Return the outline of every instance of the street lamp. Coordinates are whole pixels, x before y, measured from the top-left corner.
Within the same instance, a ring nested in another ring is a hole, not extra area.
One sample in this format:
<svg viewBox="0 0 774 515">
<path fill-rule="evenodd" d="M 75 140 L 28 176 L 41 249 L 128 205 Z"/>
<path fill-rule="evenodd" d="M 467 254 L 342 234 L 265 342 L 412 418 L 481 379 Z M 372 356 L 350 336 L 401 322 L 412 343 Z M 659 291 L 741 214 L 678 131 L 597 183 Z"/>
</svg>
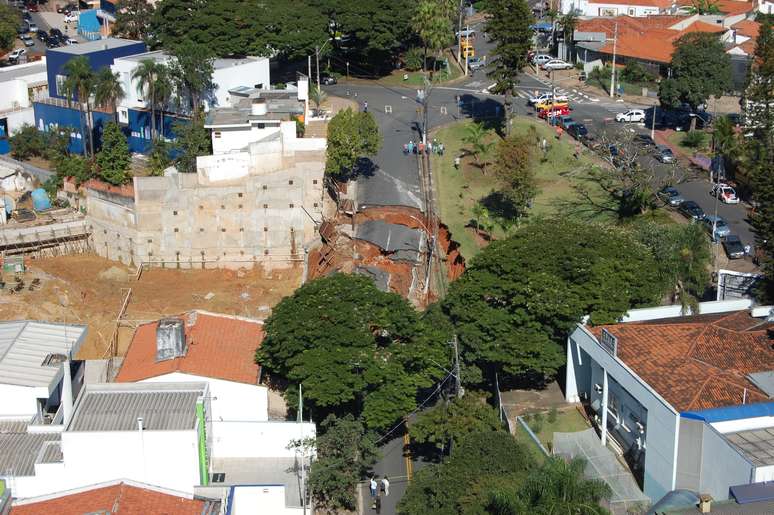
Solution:
<svg viewBox="0 0 774 515">
<path fill-rule="evenodd" d="M 316 76 L 317 88 L 319 92 L 321 86 L 320 83 L 320 72 L 319 57 L 320 53 L 331 40 L 332 39 L 328 39 L 321 47 L 319 46 L 315 46 L 316 62 Z M 349 68 L 348 63 L 347 64 L 347 68 Z M 347 74 L 349 75 L 349 71 Z"/>
</svg>

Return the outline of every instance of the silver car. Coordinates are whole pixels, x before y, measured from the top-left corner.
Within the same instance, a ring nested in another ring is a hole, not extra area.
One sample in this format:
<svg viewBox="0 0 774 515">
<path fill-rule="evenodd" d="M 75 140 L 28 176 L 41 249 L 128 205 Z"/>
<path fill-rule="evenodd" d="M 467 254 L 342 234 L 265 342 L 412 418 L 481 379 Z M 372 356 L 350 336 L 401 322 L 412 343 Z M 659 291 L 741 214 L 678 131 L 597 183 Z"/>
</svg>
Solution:
<svg viewBox="0 0 774 515">
<path fill-rule="evenodd" d="M 671 186 L 667 186 L 657 193 L 658 197 L 667 204 L 672 207 L 677 207 L 681 205 L 685 200 L 682 196 L 677 189 Z"/>
<path fill-rule="evenodd" d="M 724 219 L 721 217 L 713 215 L 706 215 L 702 221 L 702 222 L 710 234 L 712 241 L 717 241 L 726 238 L 731 232 L 730 228 Z M 714 225 L 714 231 L 712 230 Z"/>
</svg>

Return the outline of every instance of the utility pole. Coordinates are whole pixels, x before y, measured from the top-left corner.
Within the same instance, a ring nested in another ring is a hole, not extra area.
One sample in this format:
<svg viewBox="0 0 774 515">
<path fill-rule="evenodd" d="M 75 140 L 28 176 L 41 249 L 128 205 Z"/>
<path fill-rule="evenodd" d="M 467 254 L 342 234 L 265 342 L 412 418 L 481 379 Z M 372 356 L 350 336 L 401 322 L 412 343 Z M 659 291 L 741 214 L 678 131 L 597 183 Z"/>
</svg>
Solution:
<svg viewBox="0 0 774 515">
<path fill-rule="evenodd" d="M 457 59 L 458 65 L 461 61 L 461 36 L 463 20 L 464 6 L 464 0 L 460 0 L 459 9 L 458 29 L 457 36 L 458 41 L 457 50 Z"/>
<path fill-rule="evenodd" d="M 610 98 L 614 97 L 615 87 L 616 60 L 617 44 L 617 40 L 618 22 L 616 22 L 614 30 L 613 47 L 613 51 L 611 75 Z"/>
<path fill-rule="evenodd" d="M 651 138 L 655 141 L 654 139 L 655 135 L 655 123 L 657 112 L 657 106 L 654 105 L 653 113 L 652 117 Z"/>
<path fill-rule="evenodd" d="M 458 398 L 462 398 L 464 394 L 461 385 L 460 363 L 459 359 L 458 342 L 458 338 L 456 333 L 453 338 L 453 344 L 455 356 L 455 385 L 456 395 Z"/>
<path fill-rule="evenodd" d="M 319 46 L 316 46 L 315 50 L 316 56 L 316 76 L 317 88 L 319 92 L 320 90 L 320 75 L 319 54 L 320 50 Z"/>
<path fill-rule="evenodd" d="M 302 384 L 299 382 L 299 406 L 297 419 L 301 434 L 300 446 L 301 444 L 301 477 L 300 486 L 302 501 L 303 515 L 306 515 L 307 511 L 307 499 L 305 487 L 305 455 L 303 446 L 304 444 L 303 419 L 302 413 L 303 409 Z"/>
</svg>

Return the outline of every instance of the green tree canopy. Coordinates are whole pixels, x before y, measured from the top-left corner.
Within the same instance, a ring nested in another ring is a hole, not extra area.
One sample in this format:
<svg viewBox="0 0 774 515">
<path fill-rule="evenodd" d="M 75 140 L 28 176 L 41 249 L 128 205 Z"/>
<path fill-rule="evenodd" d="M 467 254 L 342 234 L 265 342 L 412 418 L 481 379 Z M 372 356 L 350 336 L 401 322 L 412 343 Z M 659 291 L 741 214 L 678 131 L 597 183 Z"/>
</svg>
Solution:
<svg viewBox="0 0 774 515">
<path fill-rule="evenodd" d="M 372 434 L 367 432 L 359 419 L 355 419 L 350 413 L 340 419 L 331 414 L 321 423 L 321 433 L 316 440 L 317 458 L 312 464 L 309 480 L 309 485 L 318 507 L 332 513 L 347 510 L 353 511 L 357 509 L 356 486 L 376 459 L 378 451 Z"/>
<path fill-rule="evenodd" d="M 12 47 L 15 41 L 17 35 L 17 31 L 21 23 L 21 19 L 19 11 L 12 6 L 3 4 L 4 5 L 0 5 L 0 50 L 4 53 Z"/>
<path fill-rule="evenodd" d="M 534 172 L 535 151 L 534 138 L 531 134 L 515 134 L 498 142 L 494 166 L 495 176 L 500 184 L 496 197 L 499 201 L 496 206 L 490 206 L 490 211 L 495 211 L 498 216 L 516 220 L 526 215 L 528 207 L 538 192 Z"/>
<path fill-rule="evenodd" d="M 117 123 L 113 122 L 109 122 L 105 125 L 102 137 L 102 144 L 100 152 L 97 153 L 95 162 L 97 174 L 102 180 L 114 185 L 120 185 L 126 183 L 131 178 L 128 173 L 131 157 L 126 138 Z"/>
<path fill-rule="evenodd" d="M 175 133 L 176 139 L 173 146 L 176 153 L 175 163 L 179 171 L 183 173 L 196 173 L 196 158 L 200 156 L 210 155 L 212 151 L 211 138 L 210 131 L 204 127 L 204 117 L 202 113 L 198 113 L 188 122 L 178 122 L 173 125 L 173 132 Z"/>
<path fill-rule="evenodd" d="M 423 70 L 427 68 L 427 56 L 428 50 L 433 51 L 439 51 L 452 40 L 452 28 L 451 21 L 446 10 L 446 6 L 437 0 L 421 0 L 416 6 L 411 22 L 413 29 L 422 42 L 424 50 Z"/>
<path fill-rule="evenodd" d="M 677 101 L 686 103 L 694 109 L 706 103 L 710 96 L 720 97 L 732 86 L 730 56 L 726 54 L 725 49 L 717 34 L 693 32 L 683 35 L 676 43 L 670 66 L 672 70 L 673 79 L 664 81 L 660 89 L 660 103 L 666 107 L 676 107 Z"/>
<path fill-rule="evenodd" d="M 755 137 L 747 139 L 744 150 L 744 164 L 747 173 L 751 178 L 754 199 L 758 205 L 751 219 L 763 270 L 766 278 L 759 292 L 762 302 L 774 302 L 774 113 L 774 32 L 772 32 L 772 17 L 766 16 L 762 20 L 743 105 L 748 127 L 754 131 Z"/>
<path fill-rule="evenodd" d="M 460 337 L 462 360 L 467 369 L 467 381 L 476 383 L 485 379 L 493 383 L 495 372 L 508 376 L 529 376 L 539 381 L 554 374 L 565 360 L 561 345 L 568 332 L 587 314 L 593 324 L 614 322 L 630 308 L 655 303 L 665 288 L 659 280 L 657 266 L 649 250 L 623 230 L 602 225 L 561 220 L 540 220 L 518 230 L 508 239 L 494 242 L 472 260 L 464 274 L 452 284 L 442 305 Z"/>
<path fill-rule="evenodd" d="M 369 428 L 381 430 L 415 408 L 417 391 L 432 386 L 443 373 L 436 363 L 449 365 L 449 353 L 444 334 L 440 334 L 436 326 L 423 320 L 404 298 L 396 294 L 379 291 L 369 279 L 358 275 L 336 274 L 307 283 L 279 303 L 265 325 L 266 337 L 256 353 L 256 360 L 271 377 L 293 385 L 302 384 L 306 402 L 312 405 L 316 413 L 351 412 L 361 416 Z M 289 403 L 295 401 L 295 389 L 291 387 L 286 392 Z"/>
<path fill-rule="evenodd" d="M 371 113 L 358 112 L 348 108 L 337 113 L 328 124 L 327 135 L 326 164 L 326 173 L 338 180 L 346 181 L 356 177 L 360 160 L 377 153 L 381 145 L 381 140 L 377 123 Z"/>
<path fill-rule="evenodd" d="M 508 488 L 518 489 L 535 465 L 532 457 L 527 450 L 508 433 L 503 431 L 472 433 L 463 438 L 460 444 L 450 459 L 440 464 L 427 466 L 418 471 L 408 487 L 405 495 L 398 504 L 397 513 L 401 515 L 442 515 L 463 513 L 480 514 L 486 513 L 483 509 L 489 502 L 492 493 Z"/>
<path fill-rule="evenodd" d="M 550 457 L 536 472 L 531 474 L 521 492 L 521 496 L 526 502 L 528 513 L 539 515 L 567 514 L 578 515 L 605 515 L 610 513 L 600 505 L 600 501 L 610 497 L 612 492 L 609 486 L 601 480 L 589 480 L 584 478 L 585 459 L 576 458 L 568 462 L 560 457 Z M 517 511 L 512 514 L 517 515 Z"/>
<path fill-rule="evenodd" d="M 490 15 L 486 27 L 489 38 L 496 44 L 490 64 L 489 77 L 496 81 L 495 91 L 506 95 L 506 115 L 510 117 L 510 99 L 513 95 L 519 74 L 527 64 L 527 55 L 532 46 L 533 32 L 530 27 L 533 22 L 532 10 L 525 0 L 487 0 L 487 10 Z M 510 122 L 505 126 L 510 129 Z"/>
<path fill-rule="evenodd" d="M 449 447 L 450 441 L 453 449 L 457 447 L 465 436 L 472 433 L 501 430 L 502 426 L 497 411 L 488 404 L 483 396 L 474 392 L 467 392 L 463 398 L 454 398 L 450 402 L 440 401 L 432 408 L 419 414 L 415 421 L 410 423 L 409 430 L 412 441 L 421 444 L 429 443 L 433 445 L 442 452 Z"/>
<path fill-rule="evenodd" d="M 154 6 L 146 0 L 119 0 L 116 4 L 116 20 L 112 27 L 113 34 L 120 37 L 133 40 L 141 40 L 149 42 L 149 32 L 151 28 L 151 22 L 153 18 Z"/>
</svg>

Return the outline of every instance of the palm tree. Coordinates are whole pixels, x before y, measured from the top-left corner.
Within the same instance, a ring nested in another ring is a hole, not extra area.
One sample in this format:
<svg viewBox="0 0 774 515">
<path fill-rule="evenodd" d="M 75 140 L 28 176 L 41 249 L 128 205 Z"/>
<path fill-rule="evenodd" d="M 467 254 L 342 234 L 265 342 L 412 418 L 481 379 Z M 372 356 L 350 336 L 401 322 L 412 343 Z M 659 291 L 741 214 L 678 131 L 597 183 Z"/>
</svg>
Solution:
<svg viewBox="0 0 774 515">
<path fill-rule="evenodd" d="M 739 146 L 739 140 L 733 123 L 729 117 L 722 116 L 717 118 L 714 124 L 714 130 L 713 134 L 714 146 L 716 152 L 730 158 L 736 157 Z"/>
<path fill-rule="evenodd" d="M 315 105 L 316 110 L 319 111 L 320 109 L 320 105 L 324 102 L 327 97 L 326 93 L 319 88 L 314 84 L 309 91 L 309 96 L 312 101 Z"/>
<path fill-rule="evenodd" d="M 452 32 L 452 27 L 450 18 L 448 17 L 442 4 L 433 0 L 422 0 L 416 8 L 416 13 L 412 21 L 412 27 L 423 43 L 424 53 L 423 66 L 423 70 L 427 70 L 427 58 L 428 50 L 438 51 L 439 53 L 451 38 Z"/>
<path fill-rule="evenodd" d="M 83 119 L 85 113 L 85 123 L 88 134 L 89 152 L 92 156 L 94 151 L 93 144 L 93 132 L 91 126 L 91 96 L 94 91 L 94 73 L 86 56 L 77 56 L 68 61 L 63 68 L 64 74 L 67 76 L 62 85 L 62 91 L 66 97 L 68 102 L 68 106 L 71 106 L 73 102 L 77 101 L 80 118 L 82 140 L 83 140 L 84 155 L 87 155 L 87 149 Z"/>
<path fill-rule="evenodd" d="M 573 57 L 570 54 L 570 47 L 574 44 L 573 40 L 574 32 L 578 22 L 577 15 L 573 12 L 569 12 L 569 13 L 561 17 L 559 21 L 562 28 L 564 43 L 568 55 L 564 56 L 569 60 Z"/>
<path fill-rule="evenodd" d="M 152 59 L 142 59 L 132 74 L 132 80 L 137 82 L 136 86 L 138 95 L 147 97 L 146 104 L 150 104 L 151 116 L 151 139 L 157 138 L 155 111 L 157 106 L 161 103 L 160 98 L 167 100 L 171 93 L 168 76 L 165 65 Z"/>
<path fill-rule="evenodd" d="M 547 460 L 540 470 L 530 476 L 525 485 L 522 493 L 530 508 L 529 513 L 593 515 L 599 515 L 610 513 L 600 505 L 600 500 L 611 497 L 611 489 L 606 483 L 598 479 L 592 480 L 585 479 L 583 474 L 586 462 L 581 458 L 575 458 L 568 462 L 561 458 L 553 457 Z"/>
<path fill-rule="evenodd" d="M 486 129 L 482 123 L 474 123 L 466 127 L 466 135 L 461 139 L 466 143 L 470 145 L 469 151 L 473 156 L 482 173 L 486 176 L 486 159 L 481 163 L 481 157 L 487 155 L 495 143 L 486 141 L 490 131 Z"/>
<path fill-rule="evenodd" d="M 104 109 L 111 108 L 114 114 L 115 122 L 119 124 L 117 104 L 126 96 L 120 80 L 120 74 L 111 72 L 113 71 L 106 67 L 99 70 L 96 76 L 94 89 L 95 103 Z"/>
</svg>

